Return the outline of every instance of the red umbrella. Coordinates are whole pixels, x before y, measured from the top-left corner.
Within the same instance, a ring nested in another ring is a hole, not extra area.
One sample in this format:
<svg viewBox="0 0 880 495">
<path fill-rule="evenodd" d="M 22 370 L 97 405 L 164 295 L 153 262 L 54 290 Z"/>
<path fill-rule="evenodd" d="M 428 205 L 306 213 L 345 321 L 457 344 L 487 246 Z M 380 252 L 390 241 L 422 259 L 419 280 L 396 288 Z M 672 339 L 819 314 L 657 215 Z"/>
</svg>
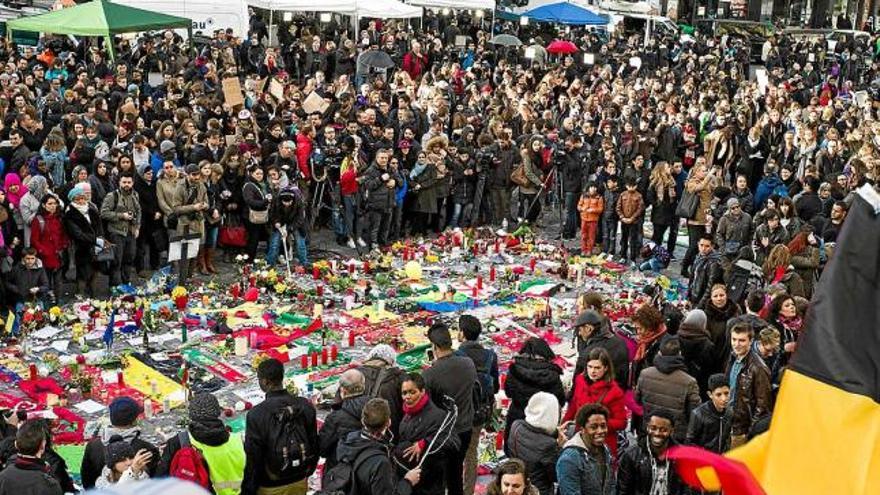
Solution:
<svg viewBox="0 0 880 495">
<path fill-rule="evenodd" d="M 561 40 L 555 40 L 546 47 L 547 51 L 552 54 L 571 54 L 577 52 L 578 50 L 577 46 L 573 43 L 569 41 Z"/>
</svg>

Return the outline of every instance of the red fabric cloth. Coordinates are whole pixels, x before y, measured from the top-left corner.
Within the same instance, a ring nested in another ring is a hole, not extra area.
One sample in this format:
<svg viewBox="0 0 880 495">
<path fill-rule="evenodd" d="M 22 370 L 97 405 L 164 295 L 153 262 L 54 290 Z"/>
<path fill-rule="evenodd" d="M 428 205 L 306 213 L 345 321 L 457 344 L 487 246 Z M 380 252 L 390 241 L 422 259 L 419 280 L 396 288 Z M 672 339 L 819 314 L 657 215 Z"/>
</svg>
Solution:
<svg viewBox="0 0 880 495">
<path fill-rule="evenodd" d="M 50 270 L 56 270 L 62 267 L 61 252 L 68 247 L 69 241 L 64 230 L 59 215 L 44 215 L 44 225 L 41 227 L 38 216 L 35 216 L 31 224 L 31 246 L 35 248 L 39 258 L 42 262 L 45 269 Z"/>
<path fill-rule="evenodd" d="M 309 161 L 313 148 L 313 142 L 311 138 L 301 132 L 296 135 L 296 153 L 299 169 L 303 177 L 308 181 L 311 177 L 311 173 Z"/>
<path fill-rule="evenodd" d="M 606 443 L 614 456 L 617 450 L 617 432 L 626 427 L 627 418 L 624 403 L 624 392 L 615 381 L 598 381 L 591 383 L 587 381 L 585 375 L 581 373 L 575 377 L 573 395 L 562 421 L 571 421 L 575 419 L 578 409 L 587 404 L 599 402 L 609 410 L 608 425 L 608 433 L 606 437 Z"/>
<path fill-rule="evenodd" d="M 740 495 L 764 495 L 765 493 L 746 466 L 739 462 L 697 447 L 685 446 L 675 446 L 668 449 L 665 454 L 667 458 L 675 461 L 676 468 L 682 480 L 690 486 L 699 490 L 705 489 L 696 473 L 699 468 L 711 467 L 715 472 L 725 493 Z"/>
</svg>

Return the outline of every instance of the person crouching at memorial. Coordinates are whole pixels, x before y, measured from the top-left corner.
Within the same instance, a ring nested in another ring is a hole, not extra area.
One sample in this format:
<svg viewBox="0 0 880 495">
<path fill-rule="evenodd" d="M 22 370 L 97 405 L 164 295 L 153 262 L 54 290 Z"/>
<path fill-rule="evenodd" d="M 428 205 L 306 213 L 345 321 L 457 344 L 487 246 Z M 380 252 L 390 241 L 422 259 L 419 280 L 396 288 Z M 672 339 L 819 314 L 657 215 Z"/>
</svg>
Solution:
<svg viewBox="0 0 880 495">
<path fill-rule="evenodd" d="M 283 242 L 288 242 L 286 255 L 289 259 L 294 255 L 293 248 L 295 247 L 296 260 L 303 266 L 308 265 L 308 229 L 307 208 L 305 200 L 300 190 L 296 187 L 289 187 L 282 190 L 272 202 L 270 210 L 270 221 L 273 227 L 270 237 L 267 259 L 268 266 L 275 266 Z M 295 246 L 290 246 L 289 239 L 294 240 Z M 284 234 L 288 236 L 286 241 L 281 238 Z"/>
</svg>

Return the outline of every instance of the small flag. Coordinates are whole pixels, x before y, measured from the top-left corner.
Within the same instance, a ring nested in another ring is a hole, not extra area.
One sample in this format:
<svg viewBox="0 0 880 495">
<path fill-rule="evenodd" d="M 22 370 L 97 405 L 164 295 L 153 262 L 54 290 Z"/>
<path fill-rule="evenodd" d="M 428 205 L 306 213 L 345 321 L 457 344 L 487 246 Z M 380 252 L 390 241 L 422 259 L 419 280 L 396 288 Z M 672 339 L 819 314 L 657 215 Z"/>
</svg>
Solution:
<svg viewBox="0 0 880 495">
<path fill-rule="evenodd" d="M 103 341 L 107 347 L 111 347 L 113 343 L 114 337 L 114 329 L 115 325 L 116 309 L 114 308 L 111 313 L 109 321 L 105 329 L 103 336 Z"/>
</svg>

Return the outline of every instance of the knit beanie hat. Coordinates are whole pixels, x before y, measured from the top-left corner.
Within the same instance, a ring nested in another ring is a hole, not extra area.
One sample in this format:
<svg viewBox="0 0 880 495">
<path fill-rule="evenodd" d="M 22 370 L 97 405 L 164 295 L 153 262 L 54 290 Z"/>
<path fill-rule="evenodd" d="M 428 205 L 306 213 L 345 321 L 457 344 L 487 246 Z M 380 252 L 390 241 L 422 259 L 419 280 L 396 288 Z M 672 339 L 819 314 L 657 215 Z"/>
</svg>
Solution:
<svg viewBox="0 0 880 495">
<path fill-rule="evenodd" d="M 222 415 L 222 410 L 218 400 L 215 396 L 209 393 L 201 393 L 194 395 L 189 404 L 188 413 L 190 420 L 195 422 L 217 420 Z"/>
<path fill-rule="evenodd" d="M 397 354 L 392 347 L 386 344 L 378 344 L 371 349 L 367 356 L 366 361 L 378 359 L 382 360 L 390 366 L 396 363 Z"/>
<path fill-rule="evenodd" d="M 106 449 L 106 464 L 108 468 L 112 469 L 115 464 L 124 460 L 133 458 L 135 454 L 134 450 L 130 444 L 120 435 L 112 435 Z"/>
<path fill-rule="evenodd" d="M 556 430 L 560 417 L 558 399 L 553 395 L 546 392 L 537 392 L 531 397 L 525 410 L 525 419 L 528 424 L 540 429 L 549 434 L 554 434 Z"/>
<path fill-rule="evenodd" d="M 683 321 L 682 326 L 687 326 L 691 328 L 696 328 L 702 330 L 706 328 L 707 322 L 707 317 L 704 311 L 700 309 L 695 309 L 688 312 Z"/>
</svg>

